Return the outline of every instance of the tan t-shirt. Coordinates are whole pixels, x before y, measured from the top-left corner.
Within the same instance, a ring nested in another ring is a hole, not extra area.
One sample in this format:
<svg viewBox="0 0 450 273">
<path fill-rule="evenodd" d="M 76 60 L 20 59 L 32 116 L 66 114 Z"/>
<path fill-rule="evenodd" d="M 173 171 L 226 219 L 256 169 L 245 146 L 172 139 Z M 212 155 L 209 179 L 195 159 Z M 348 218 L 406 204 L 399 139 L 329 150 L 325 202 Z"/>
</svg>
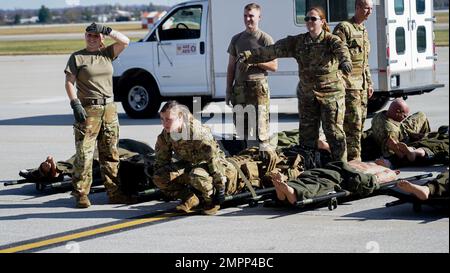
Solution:
<svg viewBox="0 0 450 273">
<path fill-rule="evenodd" d="M 64 72 L 73 74 L 76 78 L 77 96 L 81 99 L 88 99 L 108 98 L 113 96 L 112 83 L 112 79 L 113 69 L 112 62 L 116 57 L 114 54 L 113 45 L 109 46 L 96 52 L 90 52 L 85 49 L 75 52 L 70 56 Z"/>
<path fill-rule="evenodd" d="M 274 44 L 272 37 L 266 33 L 260 30 L 251 33 L 244 31 L 236 35 L 232 38 L 227 51 L 231 56 L 237 57 L 239 53 L 244 51 L 267 46 Z M 268 75 L 267 71 L 256 67 L 250 67 L 246 73 L 242 73 L 239 69 L 235 69 L 235 82 L 239 84 L 244 82 L 246 80 L 255 79 L 259 79 L 263 78 Z"/>
</svg>

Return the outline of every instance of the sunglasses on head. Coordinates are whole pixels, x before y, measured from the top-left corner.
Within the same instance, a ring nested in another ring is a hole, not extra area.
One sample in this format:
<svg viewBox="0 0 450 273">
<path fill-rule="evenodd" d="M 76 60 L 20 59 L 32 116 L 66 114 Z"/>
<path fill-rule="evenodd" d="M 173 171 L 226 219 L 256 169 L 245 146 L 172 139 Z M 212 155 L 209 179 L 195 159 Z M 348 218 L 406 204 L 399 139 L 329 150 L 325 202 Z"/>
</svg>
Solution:
<svg viewBox="0 0 450 273">
<path fill-rule="evenodd" d="M 321 20 L 321 18 L 313 16 L 306 16 L 304 19 L 305 22 L 309 22 L 310 21 L 314 22 L 318 20 Z"/>
</svg>

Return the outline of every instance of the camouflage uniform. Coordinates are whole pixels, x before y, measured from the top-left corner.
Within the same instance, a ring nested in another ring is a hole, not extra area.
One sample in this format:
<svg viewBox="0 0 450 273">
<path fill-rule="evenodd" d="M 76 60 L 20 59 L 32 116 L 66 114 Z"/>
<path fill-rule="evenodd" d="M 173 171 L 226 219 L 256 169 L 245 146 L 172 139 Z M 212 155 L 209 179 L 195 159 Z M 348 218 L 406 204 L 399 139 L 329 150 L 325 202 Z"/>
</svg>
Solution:
<svg viewBox="0 0 450 273">
<path fill-rule="evenodd" d="M 155 146 L 155 159 L 153 181 L 156 186 L 167 196 L 174 199 L 178 198 L 183 200 L 189 196 L 192 192 L 190 186 L 201 193 L 205 203 L 211 203 L 214 191 L 226 187 L 221 180 L 222 177 L 235 171 L 233 166 L 225 158 L 225 156 L 214 139 L 209 128 L 203 125 L 191 116 L 186 124 L 184 125 L 181 133 L 167 133 L 164 129 L 158 137 Z M 174 157 L 178 160 L 174 162 Z"/>
<path fill-rule="evenodd" d="M 427 166 L 437 164 L 443 164 L 448 166 L 449 162 L 449 139 L 448 126 L 441 126 L 437 132 L 431 132 L 426 135 L 420 140 L 409 143 L 408 142 L 408 146 L 417 149 L 422 148 L 425 152 L 425 157 L 416 157 L 415 161 L 411 162 L 402 158 L 399 158 L 394 155 L 392 157 L 388 158 L 395 168 L 407 166 Z"/>
<path fill-rule="evenodd" d="M 381 148 L 383 156 L 388 157 L 395 154 L 387 147 L 386 142 L 390 137 L 397 142 L 403 142 L 407 144 L 418 139 L 414 139 L 414 134 L 425 134 L 430 132 L 429 122 L 426 116 L 422 111 L 409 116 L 401 122 L 396 121 L 387 117 L 387 110 L 377 113 L 372 119 L 372 136 Z"/>
<path fill-rule="evenodd" d="M 269 61 L 276 58 L 293 57 L 298 61 L 300 82 L 297 88 L 297 93 L 299 100 L 299 115 L 300 119 L 299 130 L 300 134 L 299 139 L 300 144 L 304 145 L 310 149 L 316 149 L 320 123 L 322 122 L 323 129 L 331 148 L 334 160 L 347 160 L 345 136 L 343 128 L 345 109 L 345 90 L 342 81 L 342 75 L 338 68 L 340 64 L 351 60 L 347 49 L 339 38 L 323 30 L 317 39 L 312 39 L 309 33 L 293 36 L 277 41 L 274 45 L 245 52 L 250 57 L 246 60 L 250 63 L 257 63 Z"/>
<path fill-rule="evenodd" d="M 277 153 L 276 167 L 270 171 L 269 167 L 264 160 L 261 160 L 259 149 L 255 147 L 251 147 L 242 151 L 242 152 L 237 155 L 227 158 L 228 161 L 233 162 L 233 165 L 241 169 L 242 173 L 235 173 L 237 177 L 233 179 L 234 183 L 230 183 L 227 185 L 226 192 L 227 195 L 234 195 L 246 190 L 246 185 L 244 179 L 240 176 L 243 174 L 254 188 L 259 188 L 272 187 L 273 185 L 270 178 L 271 174 L 276 173 L 280 173 L 286 176 L 290 179 L 296 179 L 304 169 L 303 166 L 303 158 L 297 153 L 286 154 L 282 153 Z"/>
<path fill-rule="evenodd" d="M 84 49 L 73 53 L 70 57 L 64 71 L 67 74 L 71 74 L 76 77 L 77 96 L 87 114 L 87 119 L 84 123 L 75 122 L 74 127 L 76 154 L 74 165 L 73 184 L 74 188 L 73 195 L 77 197 L 88 194 L 92 183 L 92 168 L 95 146 L 98 146 L 100 168 L 102 173 L 102 177 L 110 199 L 119 194 L 118 187 L 119 182 L 118 175 L 118 171 L 119 155 L 117 147 L 119 136 L 119 124 L 116 106 L 113 101 L 112 82 L 111 76 L 113 71 L 112 62 L 116 57 L 113 45 L 91 52 Z"/>
<path fill-rule="evenodd" d="M 269 127 L 270 95 L 269 86 L 267 80 L 267 71 L 255 66 L 250 66 L 248 71 L 240 71 L 236 66 L 235 70 L 234 83 L 231 96 L 231 102 L 234 107 L 233 121 L 237 131 L 237 135 L 244 139 L 247 147 L 254 146 L 259 143 L 267 143 L 269 138 Z M 274 44 L 271 36 L 260 30 L 250 32 L 244 31 L 233 36 L 229 45 L 227 52 L 232 56 L 237 57 L 240 52 Z M 247 117 L 244 116 L 247 112 Z"/>
<path fill-rule="evenodd" d="M 237 131 L 237 135 L 242 137 L 245 141 L 247 147 L 254 146 L 258 143 L 267 143 L 269 139 L 269 126 L 270 100 L 269 102 L 270 92 L 267 79 L 262 79 L 258 80 L 248 80 L 241 84 L 235 84 L 233 87 L 232 103 L 234 112 L 233 121 Z"/>
<path fill-rule="evenodd" d="M 99 157 L 100 168 L 105 187 L 109 196 L 113 196 L 117 192 L 119 185 L 118 173 L 119 155 L 117 145 L 119 137 L 119 125 L 116 106 L 113 102 L 106 105 L 96 105 L 84 106 L 88 117 L 84 123 L 75 123 L 74 126 L 76 153 L 76 157 L 74 163 L 73 182 L 74 190 L 73 194 L 76 196 L 82 194 L 88 194 L 92 183 L 92 170 L 94 155 L 94 151 L 97 145 Z"/>
<path fill-rule="evenodd" d="M 349 161 L 354 159 L 361 160 L 361 137 L 364 126 L 364 122 L 367 114 L 368 92 L 368 88 L 372 86 L 372 83 L 369 64 L 368 64 L 370 48 L 370 44 L 367 30 L 363 24 L 356 24 L 353 16 L 350 20 L 342 22 L 335 27 L 333 34 L 338 35 L 347 47 L 348 47 L 352 61 L 353 68 L 350 75 L 343 75 L 346 88 L 346 100 L 345 98 L 346 110 L 344 124 L 344 130 L 346 135 L 347 153 L 347 157 Z"/>
</svg>

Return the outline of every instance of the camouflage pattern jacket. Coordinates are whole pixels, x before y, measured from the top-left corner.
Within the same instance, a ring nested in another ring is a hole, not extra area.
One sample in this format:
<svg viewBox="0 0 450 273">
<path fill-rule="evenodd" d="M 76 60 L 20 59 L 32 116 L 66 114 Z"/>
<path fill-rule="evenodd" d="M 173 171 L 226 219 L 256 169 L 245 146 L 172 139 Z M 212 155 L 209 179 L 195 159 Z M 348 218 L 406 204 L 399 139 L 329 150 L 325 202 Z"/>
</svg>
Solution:
<svg viewBox="0 0 450 273">
<path fill-rule="evenodd" d="M 339 23 L 332 32 L 341 39 L 345 44 L 348 47 L 352 61 L 353 69 L 350 76 L 344 75 L 344 79 L 346 83 L 346 89 L 352 89 L 365 90 L 372 85 L 372 82 L 369 64 L 370 43 L 367 30 L 363 24 L 356 24 L 353 17 L 350 20 Z"/>
<path fill-rule="evenodd" d="M 192 165 L 207 164 L 208 168 L 208 172 L 212 175 L 216 173 L 221 175 L 225 175 L 224 164 L 225 160 L 225 155 L 219 147 L 210 130 L 210 128 L 202 124 L 191 116 L 188 122 L 184 124 L 181 133 L 167 133 L 164 129 L 158 137 L 155 146 L 155 164 L 154 171 L 164 166 L 172 163 L 172 157 L 192 164 Z"/>
<path fill-rule="evenodd" d="M 309 33 L 305 33 L 294 36 L 289 36 L 278 41 L 273 45 L 252 50 L 247 62 L 252 63 L 257 63 L 266 62 L 278 58 L 294 57 L 297 60 L 299 69 L 300 83 L 304 88 L 311 85 L 316 86 L 320 89 L 324 85 L 329 85 L 330 82 L 340 80 L 341 74 L 338 66 L 344 62 L 350 62 L 351 60 L 348 49 L 338 37 L 326 31 L 323 31 L 316 39 L 312 39 Z"/>
</svg>

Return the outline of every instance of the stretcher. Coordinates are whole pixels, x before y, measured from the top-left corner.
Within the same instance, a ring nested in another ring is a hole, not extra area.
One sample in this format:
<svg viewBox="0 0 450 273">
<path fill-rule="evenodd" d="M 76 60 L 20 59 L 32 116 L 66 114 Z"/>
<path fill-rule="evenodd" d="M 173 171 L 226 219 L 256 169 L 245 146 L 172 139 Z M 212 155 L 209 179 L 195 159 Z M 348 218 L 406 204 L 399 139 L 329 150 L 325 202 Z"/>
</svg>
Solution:
<svg viewBox="0 0 450 273">
<path fill-rule="evenodd" d="M 5 187 L 14 185 L 27 184 L 35 184 L 36 191 L 42 192 L 52 190 L 67 191 L 72 189 L 72 178 L 69 176 L 63 176 L 62 179 L 58 179 L 58 181 L 33 180 L 25 179 L 2 181 Z M 94 179 L 91 187 L 102 185 L 102 181 Z M 104 191 L 104 188 L 91 188 L 92 193 Z"/>
<path fill-rule="evenodd" d="M 413 211 L 417 213 L 422 212 L 422 206 L 426 205 L 438 209 L 446 209 L 448 213 L 449 209 L 450 197 L 447 196 L 443 197 L 434 197 L 432 196 L 426 200 L 421 200 L 411 194 L 403 192 L 399 190 L 393 189 L 388 195 L 398 198 L 395 201 L 389 202 L 384 205 L 387 207 L 391 207 L 399 205 L 408 203 L 412 204 Z"/>
<path fill-rule="evenodd" d="M 352 192 L 345 190 L 340 190 L 327 193 L 327 194 L 314 197 L 297 201 L 294 206 L 298 208 L 304 208 L 311 205 L 315 205 L 326 204 L 329 210 L 333 210 L 337 208 L 338 203 L 343 203 L 348 201 L 357 199 Z M 398 179 L 393 181 L 381 184 L 379 189 L 367 197 L 371 197 L 377 195 L 392 195 L 393 189 L 400 180 L 406 180 L 411 182 L 416 181 L 427 178 L 432 176 L 432 173 L 427 173 L 425 174 L 418 175 L 410 177 Z M 276 200 L 266 200 L 263 205 L 267 207 L 272 207 L 281 205 L 281 203 Z"/>
</svg>

